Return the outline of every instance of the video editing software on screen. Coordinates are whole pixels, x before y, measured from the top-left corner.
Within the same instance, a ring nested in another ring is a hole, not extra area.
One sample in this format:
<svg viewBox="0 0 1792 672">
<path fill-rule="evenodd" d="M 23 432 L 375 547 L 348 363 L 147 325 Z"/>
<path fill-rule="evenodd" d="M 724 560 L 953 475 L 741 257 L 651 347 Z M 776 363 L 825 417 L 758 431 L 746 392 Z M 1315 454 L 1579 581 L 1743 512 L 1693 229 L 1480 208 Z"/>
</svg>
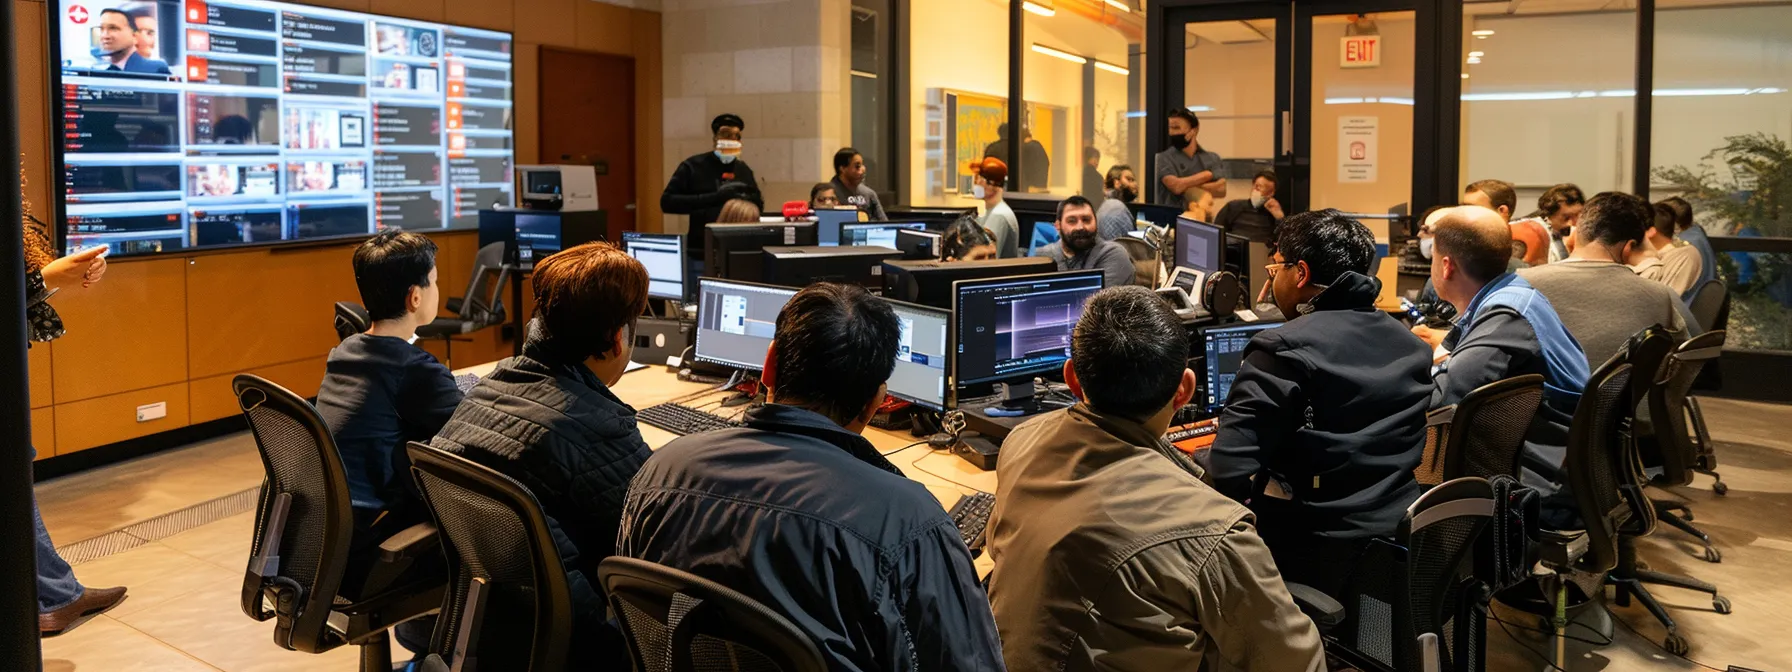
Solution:
<svg viewBox="0 0 1792 672">
<path fill-rule="evenodd" d="M 114 254 L 155 253 L 202 247 L 372 233 L 390 225 L 414 230 L 477 225 L 477 209 L 512 203 L 512 39 L 505 33 L 262 0 L 57 0 L 55 9 L 63 126 L 60 146 L 68 247 L 110 244 Z"/>
<path fill-rule="evenodd" d="M 1086 301 L 1103 287 L 1100 273 L 1077 273 L 958 283 L 955 318 L 957 322 L 957 374 L 959 386 L 990 382 L 1057 369 L 1070 357 L 1070 338 Z"/>
</svg>

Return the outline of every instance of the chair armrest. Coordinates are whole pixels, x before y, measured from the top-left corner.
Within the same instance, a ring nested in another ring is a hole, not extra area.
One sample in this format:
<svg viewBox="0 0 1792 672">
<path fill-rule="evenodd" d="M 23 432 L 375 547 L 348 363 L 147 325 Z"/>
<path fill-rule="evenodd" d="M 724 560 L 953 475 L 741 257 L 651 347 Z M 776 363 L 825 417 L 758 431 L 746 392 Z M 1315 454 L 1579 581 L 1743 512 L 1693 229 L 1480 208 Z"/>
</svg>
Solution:
<svg viewBox="0 0 1792 672">
<path fill-rule="evenodd" d="M 1454 404 L 1429 411 L 1426 415 L 1426 426 L 1430 427 L 1442 425 L 1448 425 L 1453 423 L 1454 415 L 1458 406 Z"/>
<path fill-rule="evenodd" d="M 389 537 L 380 543 L 380 558 L 382 562 L 393 563 L 416 558 L 424 554 L 436 551 L 439 545 L 438 531 L 430 522 L 416 524 Z"/>
<path fill-rule="evenodd" d="M 1285 584 L 1296 605 L 1313 621 L 1323 635 L 1342 623 L 1346 616 L 1344 606 L 1331 597 L 1316 589 L 1299 583 L 1287 582 Z"/>
</svg>

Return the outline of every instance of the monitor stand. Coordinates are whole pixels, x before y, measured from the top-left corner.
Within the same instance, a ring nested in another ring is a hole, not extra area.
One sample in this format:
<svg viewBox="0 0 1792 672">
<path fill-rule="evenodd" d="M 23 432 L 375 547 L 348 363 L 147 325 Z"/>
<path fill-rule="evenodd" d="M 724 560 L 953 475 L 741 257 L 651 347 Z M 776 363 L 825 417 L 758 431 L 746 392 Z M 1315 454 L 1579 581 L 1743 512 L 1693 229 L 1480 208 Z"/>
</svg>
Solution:
<svg viewBox="0 0 1792 672">
<path fill-rule="evenodd" d="M 983 409 L 983 413 L 991 417 L 1023 417 L 1066 407 L 1070 404 L 1043 400 L 1036 395 L 1036 384 L 1030 381 L 1023 383 L 1002 383 L 1003 392 L 999 403 Z"/>
</svg>

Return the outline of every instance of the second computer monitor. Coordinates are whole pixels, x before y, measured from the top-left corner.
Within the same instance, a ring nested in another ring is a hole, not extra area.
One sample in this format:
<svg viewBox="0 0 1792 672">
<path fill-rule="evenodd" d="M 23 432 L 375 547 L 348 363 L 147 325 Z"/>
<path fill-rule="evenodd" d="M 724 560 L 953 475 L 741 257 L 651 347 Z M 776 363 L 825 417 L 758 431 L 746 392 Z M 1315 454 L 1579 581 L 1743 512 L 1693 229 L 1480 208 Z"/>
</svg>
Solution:
<svg viewBox="0 0 1792 672">
<path fill-rule="evenodd" d="M 776 317 L 798 290 L 791 288 L 777 287 L 702 277 L 699 281 L 699 304 L 693 357 L 700 361 L 750 371 L 762 371 L 766 353 L 774 341 Z"/>
<path fill-rule="evenodd" d="M 1255 323 L 1203 329 L 1202 340 L 1205 350 L 1204 380 L 1206 397 L 1204 405 L 1209 413 L 1217 413 L 1226 403 L 1236 375 L 1241 367 L 1245 347 L 1257 333 L 1281 325 L 1280 321 Z"/>
<path fill-rule="evenodd" d="M 1071 335 L 1088 299 L 1103 288 L 1103 273 L 1096 271 L 1047 274 L 957 282 L 954 286 L 955 355 L 954 368 L 957 388 L 997 382 L 1028 381 L 1034 376 L 1059 370 L 1070 357 Z"/>
<path fill-rule="evenodd" d="M 834 246 L 842 244 L 841 238 L 842 226 L 849 224 L 855 224 L 860 222 L 860 212 L 857 208 L 845 207 L 843 208 L 824 208 L 815 210 L 817 233 L 817 244 L 825 246 Z"/>
<path fill-rule="evenodd" d="M 897 248 L 896 237 L 899 230 L 925 230 L 925 224 L 918 222 L 901 223 L 885 222 L 846 224 L 840 227 L 838 242 L 844 246 L 873 246 L 891 248 Z"/>
<path fill-rule="evenodd" d="M 636 232 L 625 232 L 621 238 L 626 252 L 640 262 L 649 274 L 649 297 L 679 301 L 687 301 L 685 292 L 687 262 L 684 249 L 684 236 L 677 234 L 660 234 Z"/>
<path fill-rule="evenodd" d="M 706 227 L 707 243 L 705 250 L 705 262 L 704 275 L 753 282 L 761 281 L 763 277 L 763 248 L 774 246 L 816 245 L 816 224 L 809 222 L 776 223 L 712 224 Z"/>
<path fill-rule="evenodd" d="M 895 235 L 895 248 L 902 252 L 904 260 L 938 260 L 943 256 L 942 234 L 932 231 L 910 230 L 898 230 Z"/>
<path fill-rule="evenodd" d="M 900 339 L 895 366 L 888 381 L 888 391 L 890 395 L 933 410 L 944 410 L 948 397 L 947 393 L 948 331 L 951 315 L 947 310 L 894 301 L 889 301 L 900 323 Z"/>
<path fill-rule="evenodd" d="M 1222 270 L 1222 261 L 1224 249 L 1224 231 L 1216 226 L 1185 217 L 1179 217 L 1176 222 L 1175 237 L 1175 265 L 1200 271 L 1210 274 Z"/>
<path fill-rule="evenodd" d="M 882 271 L 885 297 L 939 308 L 951 307 L 953 283 L 957 281 L 1053 272 L 1056 268 L 1055 262 L 1048 258 L 1017 258 L 948 262 L 933 260 L 885 261 Z"/>
</svg>

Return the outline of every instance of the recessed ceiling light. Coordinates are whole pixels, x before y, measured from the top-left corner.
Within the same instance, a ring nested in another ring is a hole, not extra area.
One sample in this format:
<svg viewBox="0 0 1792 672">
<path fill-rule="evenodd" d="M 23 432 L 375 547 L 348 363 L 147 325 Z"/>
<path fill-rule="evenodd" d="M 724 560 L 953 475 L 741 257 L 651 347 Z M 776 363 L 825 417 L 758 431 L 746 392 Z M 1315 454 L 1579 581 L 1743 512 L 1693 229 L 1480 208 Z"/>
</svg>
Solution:
<svg viewBox="0 0 1792 672">
<path fill-rule="evenodd" d="M 1483 51 L 1471 51 L 1466 55 L 1470 58 L 1479 58 L 1485 55 Z"/>
<path fill-rule="evenodd" d="M 1026 0 L 1023 4 L 1023 8 L 1027 11 L 1042 16 L 1050 17 L 1055 15 L 1055 9 L 1051 7 L 1030 0 Z"/>
<path fill-rule="evenodd" d="M 1096 68 L 1124 76 L 1130 75 L 1130 71 L 1126 68 L 1099 60 L 1094 60 L 1094 66 Z"/>
<path fill-rule="evenodd" d="M 1469 79 L 1470 75 L 1467 73 L 1462 73 L 1461 76 L 1462 79 Z"/>
<path fill-rule="evenodd" d="M 1127 3 L 1119 0 L 1105 0 L 1106 4 L 1124 12 L 1131 12 L 1132 10 L 1131 6 Z"/>
<path fill-rule="evenodd" d="M 1035 52 L 1080 64 L 1084 64 L 1088 62 L 1086 58 L 1060 50 L 1038 44 L 1033 44 L 1031 48 Z"/>
<path fill-rule="evenodd" d="M 1478 37 L 1485 37 L 1495 35 L 1495 30 L 1483 29 L 1481 30 L 1475 30 L 1471 32 L 1471 35 Z"/>
</svg>

